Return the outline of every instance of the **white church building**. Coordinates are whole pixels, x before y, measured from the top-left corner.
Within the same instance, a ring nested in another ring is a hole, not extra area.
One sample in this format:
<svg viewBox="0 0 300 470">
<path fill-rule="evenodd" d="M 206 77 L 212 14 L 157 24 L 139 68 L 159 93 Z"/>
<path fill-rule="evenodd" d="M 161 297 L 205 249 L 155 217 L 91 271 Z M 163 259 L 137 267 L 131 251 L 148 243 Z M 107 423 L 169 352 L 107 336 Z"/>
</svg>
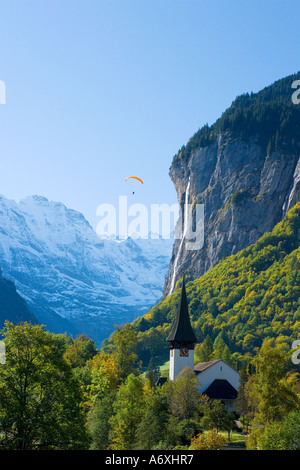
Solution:
<svg viewBox="0 0 300 470">
<path fill-rule="evenodd" d="M 172 382 L 184 368 L 189 367 L 194 371 L 199 381 L 199 388 L 200 392 L 208 396 L 209 398 L 221 400 L 228 409 L 234 410 L 234 404 L 239 386 L 240 380 L 239 372 L 230 365 L 221 359 L 195 364 L 194 363 L 194 346 L 198 341 L 192 328 L 190 321 L 184 277 L 183 280 L 180 299 L 175 321 L 167 339 L 170 344 L 170 355 L 169 378 Z"/>
</svg>

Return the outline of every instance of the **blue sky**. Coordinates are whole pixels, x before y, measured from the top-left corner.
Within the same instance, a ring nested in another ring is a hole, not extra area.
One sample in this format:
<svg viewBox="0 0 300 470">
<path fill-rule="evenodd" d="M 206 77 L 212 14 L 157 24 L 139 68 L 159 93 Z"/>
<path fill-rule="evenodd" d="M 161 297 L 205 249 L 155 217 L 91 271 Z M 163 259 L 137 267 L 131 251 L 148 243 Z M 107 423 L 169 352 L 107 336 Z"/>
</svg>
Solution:
<svg viewBox="0 0 300 470">
<path fill-rule="evenodd" d="M 53 0 L 0 0 L 0 79 L 6 82 L 6 105 L 0 105 L 0 193 L 15 200 L 34 194 L 38 194 L 82 212 L 93 226 L 97 224 L 96 209 L 100 203 L 117 204 L 119 195 L 131 195 L 131 189 L 137 191 L 132 202 L 173 204 L 178 199 L 168 173 L 173 156 L 204 123 L 212 124 L 239 94 L 259 90 L 280 78 L 299 71 L 300 30 L 299 26 L 300 2 L 288 0 Z M 124 183 L 125 176 L 136 174 L 144 179 L 144 186 Z"/>
</svg>

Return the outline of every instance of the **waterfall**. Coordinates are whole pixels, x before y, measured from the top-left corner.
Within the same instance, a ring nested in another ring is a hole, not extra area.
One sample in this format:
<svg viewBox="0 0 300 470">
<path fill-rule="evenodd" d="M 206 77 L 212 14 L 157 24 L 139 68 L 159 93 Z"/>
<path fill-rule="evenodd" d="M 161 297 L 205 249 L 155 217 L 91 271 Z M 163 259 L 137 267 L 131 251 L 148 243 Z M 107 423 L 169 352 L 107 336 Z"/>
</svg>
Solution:
<svg viewBox="0 0 300 470">
<path fill-rule="evenodd" d="M 177 267 L 181 253 L 183 246 L 184 241 L 188 226 L 188 203 L 189 197 L 190 181 L 190 177 L 189 179 L 185 194 L 184 215 L 183 227 L 183 231 L 182 236 L 180 242 L 179 248 L 176 255 L 173 267 L 173 271 L 172 275 L 171 284 L 169 292 L 169 296 L 171 294 L 174 288 L 175 284 L 176 276 L 178 271 Z"/>
</svg>

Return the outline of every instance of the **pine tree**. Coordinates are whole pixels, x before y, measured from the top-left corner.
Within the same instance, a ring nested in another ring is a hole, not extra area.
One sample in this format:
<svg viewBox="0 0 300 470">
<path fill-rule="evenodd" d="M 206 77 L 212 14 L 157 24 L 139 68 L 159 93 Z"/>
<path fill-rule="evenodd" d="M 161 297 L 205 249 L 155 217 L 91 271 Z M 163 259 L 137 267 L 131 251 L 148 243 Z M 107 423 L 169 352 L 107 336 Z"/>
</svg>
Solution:
<svg viewBox="0 0 300 470">
<path fill-rule="evenodd" d="M 199 360 L 199 362 L 206 362 L 211 360 L 212 359 L 213 351 L 213 343 L 211 338 L 208 334 L 202 344 L 200 344 L 196 351 L 197 353 L 197 360 Z"/>
</svg>

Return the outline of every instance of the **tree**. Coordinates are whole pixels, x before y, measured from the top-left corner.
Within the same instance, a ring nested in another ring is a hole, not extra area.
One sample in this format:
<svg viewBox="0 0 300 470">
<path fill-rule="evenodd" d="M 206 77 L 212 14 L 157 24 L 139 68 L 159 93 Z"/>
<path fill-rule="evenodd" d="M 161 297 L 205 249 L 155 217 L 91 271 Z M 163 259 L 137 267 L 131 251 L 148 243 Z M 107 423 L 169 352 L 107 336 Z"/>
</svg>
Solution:
<svg viewBox="0 0 300 470">
<path fill-rule="evenodd" d="M 28 323 L 16 326 L 11 323 L 6 322 L 3 334 L 6 347 L 6 364 L 0 367 L 0 443 L 7 449 L 29 450 L 38 448 L 47 449 L 85 448 L 88 444 L 88 437 L 85 426 L 85 418 L 81 405 L 83 399 L 80 384 L 73 374 L 72 368 L 63 358 L 61 350 L 58 348 L 55 336 L 45 331 L 38 325 L 32 326 Z"/>
<path fill-rule="evenodd" d="M 67 348 L 64 354 L 64 357 L 69 363 L 72 367 L 83 367 L 87 361 L 97 354 L 97 348 L 95 342 L 91 339 L 90 339 L 85 335 L 78 335 L 75 340 L 72 340 L 71 344 Z"/>
<path fill-rule="evenodd" d="M 112 390 L 116 390 L 119 379 L 118 374 L 117 368 L 117 364 L 115 358 L 112 354 L 108 354 L 103 351 L 101 351 L 87 362 L 87 367 L 89 371 L 90 375 L 90 382 L 87 387 L 90 399 L 92 402 L 96 399 L 101 399 L 106 395 L 108 391 Z"/>
<path fill-rule="evenodd" d="M 215 429 L 217 433 L 221 430 L 230 432 L 235 426 L 235 419 L 234 415 L 231 411 L 226 409 L 223 403 L 219 400 L 212 400 L 214 401 L 209 401 L 203 409 L 204 414 L 201 419 L 200 423 L 203 428 L 207 430 Z"/>
<path fill-rule="evenodd" d="M 193 419 L 198 412 L 201 395 L 199 391 L 199 382 L 193 371 L 187 366 L 176 378 L 174 381 L 170 382 L 169 403 L 169 408 L 172 414 L 180 420 Z"/>
<path fill-rule="evenodd" d="M 162 442 L 166 440 L 167 434 L 166 429 L 168 422 L 168 411 L 166 401 L 159 388 L 149 395 L 146 401 L 145 413 L 137 427 L 135 448 L 141 450 L 149 450 L 153 449 Z"/>
<path fill-rule="evenodd" d="M 218 434 L 216 430 L 211 430 L 204 434 L 200 433 L 195 437 L 191 440 L 190 450 L 218 450 L 225 446 L 226 446 L 226 440 L 223 436 Z"/>
<path fill-rule="evenodd" d="M 235 407 L 237 412 L 240 416 L 240 420 L 241 420 L 243 424 L 249 426 L 250 422 L 250 417 L 251 411 L 248 400 L 245 395 L 245 387 L 250 377 L 251 373 L 251 366 L 250 366 L 240 371 L 240 384 L 236 401 L 235 402 Z"/>
<path fill-rule="evenodd" d="M 265 340 L 263 343 L 258 355 L 254 359 L 254 364 L 256 368 L 256 374 L 249 380 L 245 386 L 245 395 L 250 405 L 254 409 L 255 415 L 254 424 L 263 425 L 269 422 L 280 420 L 289 412 L 299 407 L 299 399 L 295 391 L 296 379 L 296 374 L 285 373 L 285 366 L 288 358 L 284 349 L 279 345 L 274 346 L 274 340 Z"/>
<path fill-rule="evenodd" d="M 229 348 L 225 342 L 223 338 L 222 332 L 220 332 L 218 336 L 216 338 L 213 344 L 213 353 L 211 357 L 214 359 L 222 359 L 229 363 L 229 365 L 232 361 L 231 354 Z"/>
<path fill-rule="evenodd" d="M 149 381 L 151 387 L 154 387 L 155 385 L 155 384 L 160 377 L 161 373 L 160 374 L 160 369 L 158 366 L 156 367 L 155 368 L 153 358 L 152 356 L 149 362 L 146 374 L 146 377 Z"/>
<path fill-rule="evenodd" d="M 144 415 L 145 411 L 144 385 L 142 377 L 130 374 L 125 381 L 120 387 L 113 405 L 114 414 L 110 420 L 111 429 L 110 434 L 111 443 L 110 447 L 114 450 L 129 450 L 134 449 L 136 441 L 136 430 Z"/>
<path fill-rule="evenodd" d="M 88 414 L 88 428 L 91 435 L 91 450 L 106 450 L 111 443 L 109 436 L 110 434 L 110 420 L 114 413 L 113 406 L 116 394 L 116 391 L 112 390 L 107 390 L 105 394 L 101 398 L 97 398 L 92 404 Z"/>
<path fill-rule="evenodd" d="M 136 373 L 136 366 L 137 356 L 136 352 L 137 344 L 137 333 L 129 323 L 117 328 L 113 335 L 113 340 L 115 349 L 113 353 L 117 364 L 118 375 L 120 380 L 120 382 L 124 382 L 127 377 L 132 373 Z"/>
<path fill-rule="evenodd" d="M 300 450 L 300 411 L 293 411 L 284 417 L 282 421 L 269 422 L 263 429 L 264 430 L 256 435 L 256 448 L 263 450 Z"/>
<path fill-rule="evenodd" d="M 282 428 L 282 433 L 284 444 L 284 448 L 287 450 L 300 450 L 300 413 L 299 409 L 291 412 L 286 416 L 284 418 Z"/>
<path fill-rule="evenodd" d="M 208 334 L 202 344 L 198 345 L 197 344 L 195 350 L 195 354 L 197 357 L 197 361 L 200 362 L 206 362 L 211 360 L 212 359 L 213 349 L 213 343 L 211 338 Z"/>
</svg>

